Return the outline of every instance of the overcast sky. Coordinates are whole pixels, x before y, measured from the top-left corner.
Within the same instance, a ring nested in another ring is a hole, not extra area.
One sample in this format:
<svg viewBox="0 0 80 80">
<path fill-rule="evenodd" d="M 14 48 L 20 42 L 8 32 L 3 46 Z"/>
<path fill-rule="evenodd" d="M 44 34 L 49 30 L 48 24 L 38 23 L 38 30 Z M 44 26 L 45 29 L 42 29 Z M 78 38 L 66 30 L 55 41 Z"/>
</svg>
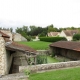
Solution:
<svg viewBox="0 0 80 80">
<path fill-rule="evenodd" d="M 29 25 L 33 25 L 45 27 L 48 25 L 52 24 L 56 27 L 58 28 L 61 27 L 72 27 L 70 26 L 79 27 L 80 25 L 80 0 L 0 0 L 0 26 L 5 27 L 20 27 L 24 25 L 29 26 Z"/>
</svg>

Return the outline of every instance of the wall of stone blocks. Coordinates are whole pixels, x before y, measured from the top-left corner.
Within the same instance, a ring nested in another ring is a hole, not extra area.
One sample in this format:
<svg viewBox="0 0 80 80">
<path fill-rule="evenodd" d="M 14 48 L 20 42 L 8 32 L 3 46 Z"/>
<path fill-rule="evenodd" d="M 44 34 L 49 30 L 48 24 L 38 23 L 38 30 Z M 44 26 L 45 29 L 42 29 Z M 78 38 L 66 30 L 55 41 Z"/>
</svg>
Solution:
<svg viewBox="0 0 80 80">
<path fill-rule="evenodd" d="M 6 64 L 7 66 L 6 61 L 6 55 L 5 42 L 4 40 L 1 36 L 0 38 L 0 75 L 8 74 L 7 73 L 7 67 Z"/>
<path fill-rule="evenodd" d="M 39 54 L 45 55 L 50 53 L 50 51 L 48 50 L 37 50 L 37 54 L 38 54 L 41 55 Z"/>
<path fill-rule="evenodd" d="M 80 61 L 70 61 L 68 62 L 60 62 L 56 63 L 44 64 L 39 65 L 25 66 L 19 66 L 19 72 L 24 72 L 25 69 L 29 69 L 33 72 L 43 71 L 50 70 L 59 69 L 64 68 L 73 67 L 80 66 Z"/>
<path fill-rule="evenodd" d="M 5 46 L 5 42 L 3 38 L 4 37 L 0 37 L 0 75 L 4 75 L 9 73 L 10 68 L 12 61 L 12 55 L 10 55 L 9 51 L 6 50 Z"/>
</svg>

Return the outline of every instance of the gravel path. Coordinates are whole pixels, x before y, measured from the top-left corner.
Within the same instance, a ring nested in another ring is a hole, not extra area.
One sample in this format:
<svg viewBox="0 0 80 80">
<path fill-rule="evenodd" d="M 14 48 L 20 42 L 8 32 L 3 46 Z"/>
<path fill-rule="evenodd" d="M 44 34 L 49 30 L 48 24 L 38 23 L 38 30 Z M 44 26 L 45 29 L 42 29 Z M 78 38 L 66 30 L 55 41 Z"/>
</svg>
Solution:
<svg viewBox="0 0 80 80">
<path fill-rule="evenodd" d="M 1 76 L 0 80 L 28 80 L 28 76 L 27 76 L 23 73 L 17 73 L 15 74 L 10 74 L 2 76 Z"/>
</svg>

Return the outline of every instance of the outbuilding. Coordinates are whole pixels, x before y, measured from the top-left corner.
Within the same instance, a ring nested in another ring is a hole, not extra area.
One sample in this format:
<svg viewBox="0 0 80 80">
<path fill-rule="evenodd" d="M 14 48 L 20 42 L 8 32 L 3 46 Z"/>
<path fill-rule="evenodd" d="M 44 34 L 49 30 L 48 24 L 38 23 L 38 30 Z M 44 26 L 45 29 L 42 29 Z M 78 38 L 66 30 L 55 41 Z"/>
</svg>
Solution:
<svg viewBox="0 0 80 80">
<path fill-rule="evenodd" d="M 72 60 L 80 60 L 80 42 L 70 41 L 57 41 L 59 42 L 55 42 L 49 45 L 52 52 L 53 53 L 55 54 L 53 55 L 59 55 L 63 56 Z"/>
<path fill-rule="evenodd" d="M 14 42 L 9 39 L 11 37 L 6 34 L 0 31 L 0 75 L 3 75 L 11 73 L 18 73 L 19 71 L 19 66 L 25 66 L 26 64 L 26 66 L 31 63 L 37 64 L 36 63 L 36 55 L 37 51 L 28 46 L 23 45 L 16 42 Z M 31 57 L 31 61 L 30 59 Z"/>
</svg>

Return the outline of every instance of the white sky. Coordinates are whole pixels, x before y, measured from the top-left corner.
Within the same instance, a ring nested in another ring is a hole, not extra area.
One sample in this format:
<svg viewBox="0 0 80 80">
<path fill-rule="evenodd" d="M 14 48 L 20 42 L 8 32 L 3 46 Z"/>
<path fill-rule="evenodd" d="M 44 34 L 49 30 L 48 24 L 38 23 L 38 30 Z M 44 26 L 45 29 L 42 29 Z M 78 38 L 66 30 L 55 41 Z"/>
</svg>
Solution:
<svg viewBox="0 0 80 80">
<path fill-rule="evenodd" d="M 24 26 L 22 25 L 30 26 L 28 25 L 33 25 L 45 27 L 48 25 L 53 24 L 54 26 L 58 28 L 61 27 L 72 27 L 70 26 L 79 27 L 80 25 L 80 0 L 0 0 L 0 26 L 5 27 L 15 27 L 13 28 Z"/>
</svg>

